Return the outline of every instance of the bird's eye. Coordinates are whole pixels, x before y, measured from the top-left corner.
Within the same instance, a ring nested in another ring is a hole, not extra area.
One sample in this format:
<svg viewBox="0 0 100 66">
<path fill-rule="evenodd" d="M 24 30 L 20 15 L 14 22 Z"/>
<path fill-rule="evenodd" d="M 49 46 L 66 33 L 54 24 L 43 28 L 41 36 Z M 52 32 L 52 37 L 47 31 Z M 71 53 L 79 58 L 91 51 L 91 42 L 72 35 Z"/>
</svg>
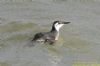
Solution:
<svg viewBox="0 0 100 66">
<path fill-rule="evenodd" d="M 57 23 L 60 24 L 60 22 Z"/>
</svg>

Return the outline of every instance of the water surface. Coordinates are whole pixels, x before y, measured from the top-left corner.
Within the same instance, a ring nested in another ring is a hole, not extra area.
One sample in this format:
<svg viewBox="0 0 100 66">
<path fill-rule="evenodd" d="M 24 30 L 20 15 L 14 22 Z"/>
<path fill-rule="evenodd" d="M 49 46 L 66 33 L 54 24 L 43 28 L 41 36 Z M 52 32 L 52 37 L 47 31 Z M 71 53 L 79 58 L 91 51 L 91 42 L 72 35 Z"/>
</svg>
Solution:
<svg viewBox="0 0 100 66">
<path fill-rule="evenodd" d="M 100 26 L 100 1 L 98 0 L 53 0 L 22 0 L 18 1 L 16 0 L 12 0 L 4 1 L 6 0 L 1 0 L 0 3 L 0 66 L 71 66 L 75 63 L 79 62 L 90 63 L 100 63 L 100 38 L 100 30 L 99 32 Z M 36 45 L 31 47 L 27 45 L 30 44 L 30 40 L 31 40 L 35 33 L 43 31 L 45 32 L 50 30 L 51 28 L 51 26 L 54 20 L 59 20 L 68 21 L 72 22 L 69 24 L 64 26 L 60 31 L 60 37 L 56 44 L 52 46 L 52 45 L 36 43 L 34 44 Z"/>
</svg>

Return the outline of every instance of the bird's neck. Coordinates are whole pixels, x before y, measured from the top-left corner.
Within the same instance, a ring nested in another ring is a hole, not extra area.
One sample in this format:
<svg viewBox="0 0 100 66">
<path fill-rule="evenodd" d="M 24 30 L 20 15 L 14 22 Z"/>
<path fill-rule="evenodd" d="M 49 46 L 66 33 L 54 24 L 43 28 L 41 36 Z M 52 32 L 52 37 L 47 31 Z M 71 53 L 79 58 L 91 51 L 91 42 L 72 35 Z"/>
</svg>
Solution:
<svg viewBox="0 0 100 66">
<path fill-rule="evenodd" d="M 51 32 L 58 32 L 59 34 L 59 29 L 58 29 L 54 26 L 52 26 Z"/>
<path fill-rule="evenodd" d="M 58 40 L 59 36 L 59 32 L 60 31 L 56 30 L 57 29 L 53 26 L 50 32 L 53 33 L 54 37 L 55 35 L 55 40 Z"/>
</svg>

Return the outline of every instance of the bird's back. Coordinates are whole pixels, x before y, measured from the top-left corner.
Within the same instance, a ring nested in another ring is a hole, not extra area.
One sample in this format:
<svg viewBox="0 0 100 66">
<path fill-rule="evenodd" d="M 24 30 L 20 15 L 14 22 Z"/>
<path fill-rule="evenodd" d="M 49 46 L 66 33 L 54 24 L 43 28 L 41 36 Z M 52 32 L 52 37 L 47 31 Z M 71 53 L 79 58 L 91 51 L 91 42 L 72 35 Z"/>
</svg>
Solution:
<svg viewBox="0 0 100 66">
<path fill-rule="evenodd" d="M 44 33 L 39 33 L 35 34 L 35 35 L 32 41 L 35 41 L 39 39 L 44 36 Z"/>
</svg>

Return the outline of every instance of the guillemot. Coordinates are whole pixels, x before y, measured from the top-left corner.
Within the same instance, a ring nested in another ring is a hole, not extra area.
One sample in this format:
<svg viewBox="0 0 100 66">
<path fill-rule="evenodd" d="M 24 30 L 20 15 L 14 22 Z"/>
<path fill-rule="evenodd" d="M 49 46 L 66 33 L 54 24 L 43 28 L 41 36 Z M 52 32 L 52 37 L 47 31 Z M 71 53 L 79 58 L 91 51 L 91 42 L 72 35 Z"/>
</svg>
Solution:
<svg viewBox="0 0 100 66">
<path fill-rule="evenodd" d="M 52 27 L 51 31 L 47 32 L 43 32 L 37 33 L 35 34 L 33 39 L 32 40 L 32 41 L 39 42 L 47 43 L 51 44 L 55 43 L 56 40 L 57 42 L 59 35 L 59 29 L 65 24 L 69 24 L 71 22 L 59 21 L 54 21 Z"/>
</svg>

